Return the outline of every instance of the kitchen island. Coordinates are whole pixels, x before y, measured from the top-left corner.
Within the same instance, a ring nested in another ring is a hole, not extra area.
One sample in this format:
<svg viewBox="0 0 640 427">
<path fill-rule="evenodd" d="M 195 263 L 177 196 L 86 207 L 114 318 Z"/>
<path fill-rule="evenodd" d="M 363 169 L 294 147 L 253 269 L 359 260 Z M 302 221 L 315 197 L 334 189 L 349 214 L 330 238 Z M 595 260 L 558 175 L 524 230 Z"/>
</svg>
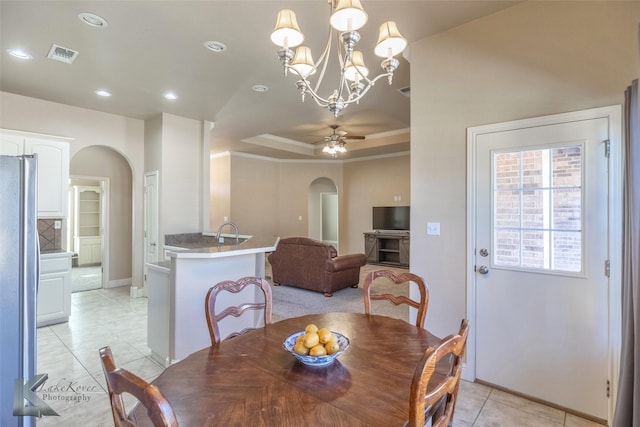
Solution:
<svg viewBox="0 0 640 427">
<path fill-rule="evenodd" d="M 240 243 L 225 243 L 214 246 L 195 248 L 178 248 L 174 251 L 167 252 L 169 260 L 146 264 L 147 270 L 148 322 L 148 344 L 153 359 L 166 366 L 183 359 L 194 352 L 211 345 L 210 338 L 205 316 L 205 296 L 209 289 L 217 283 L 224 280 L 235 280 L 247 276 L 265 277 L 265 254 L 274 251 L 279 241 L 279 237 L 267 237 L 253 236 Z M 218 301 L 222 306 L 234 304 L 238 301 L 254 300 L 257 296 L 240 293 L 226 295 Z M 233 319 L 236 323 L 232 326 L 226 325 L 226 329 L 233 330 L 256 326 L 260 316 L 255 316 L 251 319 Z M 221 333 L 225 337 L 228 332 L 221 326 Z"/>
</svg>

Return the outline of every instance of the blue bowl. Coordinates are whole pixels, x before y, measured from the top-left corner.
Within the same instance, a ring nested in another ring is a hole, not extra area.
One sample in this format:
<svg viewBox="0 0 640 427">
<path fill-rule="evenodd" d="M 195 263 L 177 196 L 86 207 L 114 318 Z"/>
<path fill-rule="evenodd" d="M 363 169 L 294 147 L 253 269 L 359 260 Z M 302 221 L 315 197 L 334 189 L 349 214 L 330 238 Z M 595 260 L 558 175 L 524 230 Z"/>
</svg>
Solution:
<svg viewBox="0 0 640 427">
<path fill-rule="evenodd" d="M 304 330 L 293 334 L 286 338 L 283 342 L 283 348 L 301 362 L 306 365 L 318 367 L 331 365 L 344 351 L 346 351 L 350 344 L 349 339 L 345 336 L 339 333 L 332 331 L 332 333 L 336 335 L 338 344 L 340 349 L 339 351 L 333 354 L 324 356 L 318 356 L 300 355 L 294 352 L 293 349 L 296 339 L 300 336 L 305 334 Z"/>
</svg>

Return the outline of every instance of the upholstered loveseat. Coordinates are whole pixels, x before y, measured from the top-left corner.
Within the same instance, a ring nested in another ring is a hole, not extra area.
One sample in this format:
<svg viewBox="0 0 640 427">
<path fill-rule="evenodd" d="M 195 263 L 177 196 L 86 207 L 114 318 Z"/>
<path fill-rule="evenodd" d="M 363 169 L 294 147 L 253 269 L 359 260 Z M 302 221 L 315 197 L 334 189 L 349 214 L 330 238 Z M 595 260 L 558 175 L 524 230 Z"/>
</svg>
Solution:
<svg viewBox="0 0 640 427">
<path fill-rule="evenodd" d="M 332 246 L 316 240 L 301 237 L 281 238 L 275 251 L 268 256 L 268 260 L 272 268 L 272 277 L 274 284 L 292 286 L 320 292 L 329 297 L 336 291 L 348 287 L 357 287 L 359 282 L 360 269 L 366 262 L 366 256 L 361 253 L 338 256 L 336 249 Z"/>
</svg>

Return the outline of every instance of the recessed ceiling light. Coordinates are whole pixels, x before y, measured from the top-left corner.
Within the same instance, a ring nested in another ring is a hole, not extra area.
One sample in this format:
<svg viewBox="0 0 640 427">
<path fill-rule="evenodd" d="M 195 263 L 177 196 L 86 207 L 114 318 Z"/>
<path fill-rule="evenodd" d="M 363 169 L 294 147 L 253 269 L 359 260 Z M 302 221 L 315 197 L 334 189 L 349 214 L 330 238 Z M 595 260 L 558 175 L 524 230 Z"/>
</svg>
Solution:
<svg viewBox="0 0 640 427">
<path fill-rule="evenodd" d="M 264 92 L 268 91 L 268 86 L 259 84 L 253 86 L 252 89 L 257 92 Z"/>
<path fill-rule="evenodd" d="M 78 18 L 84 23 L 91 26 L 96 27 L 103 28 L 108 26 L 108 22 L 103 18 L 99 16 L 92 13 L 83 12 L 83 13 L 78 14 Z"/>
<path fill-rule="evenodd" d="M 171 92 L 167 92 L 163 94 L 164 98 L 170 100 L 175 100 L 177 99 L 177 95 L 175 93 Z"/>
<path fill-rule="evenodd" d="M 109 97 L 112 95 L 109 91 L 101 89 L 100 90 L 96 90 L 95 93 L 96 94 L 99 96 L 104 97 Z"/>
<path fill-rule="evenodd" d="M 227 46 L 223 43 L 218 41 L 206 41 L 205 43 L 204 41 L 204 46 L 208 49 L 214 52 L 219 53 L 223 52 L 227 50 Z"/>
<path fill-rule="evenodd" d="M 30 59 L 32 59 L 32 55 L 22 49 L 18 48 L 14 48 L 12 49 L 7 49 L 7 52 L 12 56 L 16 58 L 25 60 Z"/>
</svg>

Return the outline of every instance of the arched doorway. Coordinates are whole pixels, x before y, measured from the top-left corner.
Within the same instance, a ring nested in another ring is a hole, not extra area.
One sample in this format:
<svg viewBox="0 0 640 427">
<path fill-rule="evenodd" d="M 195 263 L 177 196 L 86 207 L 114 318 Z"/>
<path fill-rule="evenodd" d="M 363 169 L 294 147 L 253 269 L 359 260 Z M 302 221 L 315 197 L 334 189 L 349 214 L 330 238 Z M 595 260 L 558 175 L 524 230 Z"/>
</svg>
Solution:
<svg viewBox="0 0 640 427">
<path fill-rule="evenodd" d="M 337 187 L 331 179 L 323 177 L 314 180 L 309 186 L 308 199 L 308 233 L 309 237 L 332 245 L 338 250 L 338 228 L 339 208 Z"/>
<path fill-rule="evenodd" d="M 101 284 L 105 287 L 111 287 L 132 285 L 132 229 L 133 219 L 132 169 L 127 159 L 114 149 L 104 146 L 89 146 L 78 151 L 70 161 L 70 185 L 74 195 L 88 191 L 86 199 L 96 199 L 90 191 L 97 191 L 100 195 L 100 203 L 90 202 L 79 202 L 88 205 L 94 204 L 102 206 L 98 220 L 94 215 L 96 211 L 88 208 L 84 217 L 90 217 L 86 225 L 85 237 L 95 233 L 95 229 L 90 227 L 100 224 L 100 257 L 98 261 L 94 251 L 92 259 L 87 253 L 82 255 L 85 263 L 101 266 L 102 279 Z M 68 246 L 77 254 L 80 249 L 76 244 Z M 79 231 L 79 227 L 72 228 L 70 223 L 69 232 Z M 76 241 L 80 243 L 83 232 L 80 232 Z M 70 244 L 75 239 L 70 235 Z M 73 211 L 78 212 L 77 206 Z M 92 239 L 88 239 L 91 245 Z M 82 254 L 78 254 L 79 260 Z"/>
</svg>

